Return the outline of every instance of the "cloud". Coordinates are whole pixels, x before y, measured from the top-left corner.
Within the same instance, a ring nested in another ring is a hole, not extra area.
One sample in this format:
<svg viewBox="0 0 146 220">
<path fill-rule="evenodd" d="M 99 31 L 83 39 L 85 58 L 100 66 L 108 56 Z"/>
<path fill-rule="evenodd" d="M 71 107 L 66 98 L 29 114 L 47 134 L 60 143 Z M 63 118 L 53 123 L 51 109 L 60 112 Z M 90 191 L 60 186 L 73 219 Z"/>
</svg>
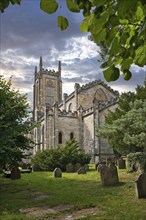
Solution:
<svg viewBox="0 0 146 220">
<path fill-rule="evenodd" d="M 43 55 L 43 65 L 45 69 L 57 69 L 59 59 L 62 63 L 63 92 L 69 93 L 73 91 L 75 82 L 84 84 L 97 79 L 105 81 L 102 74 L 102 70 L 99 68 L 101 64 L 97 62 L 98 54 L 98 47 L 88 39 L 88 34 L 79 32 L 79 24 L 83 18 L 81 14 L 69 13 L 68 10 L 64 10 L 65 1 L 61 1 L 62 6 L 57 13 L 53 15 L 49 15 L 40 10 L 38 0 L 23 0 L 20 6 L 10 6 L 1 16 L 1 72 L 7 80 L 13 74 L 13 85 L 22 92 L 27 92 L 31 103 L 32 103 L 32 87 L 34 79 L 34 68 L 39 62 L 39 57 Z M 146 75 L 146 70 L 132 65 L 131 69 L 133 73 L 133 76 L 131 80 L 127 82 L 121 78 L 115 82 L 108 83 L 111 87 L 121 92 L 131 90 L 133 91 L 137 84 L 142 84 Z M 57 26 L 57 15 L 61 14 L 67 16 L 70 22 L 69 28 L 65 31 L 60 31 Z"/>
</svg>

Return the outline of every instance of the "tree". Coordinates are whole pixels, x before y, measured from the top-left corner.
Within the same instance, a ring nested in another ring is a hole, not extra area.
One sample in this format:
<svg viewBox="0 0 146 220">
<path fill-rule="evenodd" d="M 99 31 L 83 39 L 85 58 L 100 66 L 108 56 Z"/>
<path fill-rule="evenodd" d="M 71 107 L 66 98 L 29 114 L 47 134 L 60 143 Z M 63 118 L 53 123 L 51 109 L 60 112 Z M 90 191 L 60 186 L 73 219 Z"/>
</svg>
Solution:
<svg viewBox="0 0 146 220">
<path fill-rule="evenodd" d="M 66 0 L 66 4 L 69 10 L 76 13 L 83 12 L 84 19 L 81 24 L 80 28 L 82 32 L 89 32 L 91 35 L 90 39 L 92 39 L 101 49 L 101 57 L 104 58 L 100 68 L 106 69 L 103 72 L 104 76 L 107 81 L 113 81 L 118 79 L 121 71 L 125 80 L 129 80 L 132 75 L 130 71 L 131 64 L 134 64 L 143 67 L 146 65 L 146 1 L 144 0 L 78 0 Z M 49 14 L 55 13 L 57 9 L 61 7 L 61 1 L 51 0 L 40 0 L 40 9 Z M 9 3 L 16 4 L 20 4 L 21 0 L 0 0 L 0 9 L 2 12 L 8 7 Z M 64 30 L 68 27 L 69 23 L 66 17 L 59 15 L 58 18 L 58 25 L 61 30 Z M 106 56 L 103 55 L 106 51 Z"/>
<path fill-rule="evenodd" d="M 12 168 L 19 165 L 17 164 L 21 161 L 24 156 L 24 150 L 30 149 L 31 141 L 27 136 L 30 131 L 31 131 L 32 127 L 32 123 L 29 117 L 29 113 L 28 110 L 29 106 L 27 101 L 27 97 L 26 95 L 22 95 L 17 91 L 11 88 L 11 78 L 7 83 L 5 80 L 1 75 L 0 78 L 0 167 L 2 168 L 6 168 L 4 167 L 8 166 Z"/>
<path fill-rule="evenodd" d="M 143 100 L 135 100 L 133 104 L 132 102 L 128 105 L 130 106 L 130 110 L 119 118 L 119 119 L 114 120 L 112 124 L 110 124 L 106 123 L 102 128 L 97 130 L 97 135 L 100 136 L 108 138 L 109 143 L 113 148 L 115 150 L 119 153 L 123 154 L 127 154 L 133 152 L 135 152 L 146 151 L 146 104 L 146 100 L 142 101 Z"/>
<path fill-rule="evenodd" d="M 143 133 L 146 125 L 145 124 L 145 118 L 146 116 L 144 115 L 146 98 L 146 81 L 145 79 L 144 83 L 145 84 L 141 86 L 137 85 L 135 93 L 131 92 L 121 94 L 119 98 L 118 105 L 114 112 L 110 111 L 106 117 L 105 120 L 105 124 L 102 128 L 97 130 L 97 134 L 98 136 L 102 136 L 107 138 L 109 143 L 113 148 L 116 152 L 123 154 L 127 154 L 127 153 L 139 151 L 143 151 L 146 146 L 146 144 L 144 147 L 144 139 L 141 139 L 145 137 Z M 137 125 L 137 130 L 136 128 Z"/>
<path fill-rule="evenodd" d="M 131 110 L 131 106 L 129 104 L 130 102 L 134 102 L 136 100 L 145 100 L 146 98 L 146 80 L 145 78 L 144 85 L 137 85 L 137 86 L 135 90 L 135 92 L 127 92 L 127 93 L 125 92 L 120 95 L 118 103 L 118 106 L 113 113 L 112 110 L 106 117 L 105 122 L 108 124 L 112 124 L 114 120 L 116 120 L 121 117 L 121 116 L 125 114 L 130 110 Z"/>
</svg>

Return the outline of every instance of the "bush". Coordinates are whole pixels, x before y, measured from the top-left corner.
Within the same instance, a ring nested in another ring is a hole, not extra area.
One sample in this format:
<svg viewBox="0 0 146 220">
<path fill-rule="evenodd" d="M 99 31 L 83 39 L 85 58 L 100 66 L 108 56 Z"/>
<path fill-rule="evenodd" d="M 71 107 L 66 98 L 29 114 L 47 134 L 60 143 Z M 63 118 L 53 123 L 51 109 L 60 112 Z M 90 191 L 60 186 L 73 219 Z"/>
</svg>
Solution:
<svg viewBox="0 0 146 220">
<path fill-rule="evenodd" d="M 56 167 L 60 167 L 59 163 L 59 159 L 61 155 L 60 149 L 52 149 L 48 150 L 48 149 L 41 152 L 37 152 L 36 155 L 32 158 L 33 170 L 36 171 L 53 171 Z"/>
<path fill-rule="evenodd" d="M 61 168 L 62 172 L 66 170 L 66 166 L 69 162 L 70 163 L 74 164 L 79 163 L 82 165 L 88 164 L 90 162 L 91 158 L 91 156 L 90 155 L 85 153 L 83 149 L 80 148 L 78 142 L 74 140 L 73 140 L 66 142 L 66 144 L 65 145 L 58 148 L 51 149 L 45 150 L 41 152 L 37 152 L 36 155 L 32 158 L 32 162 L 34 171 L 52 171 L 57 167 Z"/>
<path fill-rule="evenodd" d="M 138 152 L 134 153 L 131 153 L 127 155 L 128 165 L 131 171 L 136 171 L 140 168 L 141 171 L 146 172 L 146 152 Z"/>
</svg>

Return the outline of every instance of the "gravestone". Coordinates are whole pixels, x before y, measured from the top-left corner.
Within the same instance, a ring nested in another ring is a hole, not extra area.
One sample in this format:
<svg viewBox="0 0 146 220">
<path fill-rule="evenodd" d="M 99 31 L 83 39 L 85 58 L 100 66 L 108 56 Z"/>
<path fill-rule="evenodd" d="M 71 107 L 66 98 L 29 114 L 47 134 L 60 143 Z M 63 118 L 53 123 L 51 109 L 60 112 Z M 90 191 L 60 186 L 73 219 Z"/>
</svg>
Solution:
<svg viewBox="0 0 146 220">
<path fill-rule="evenodd" d="M 100 164 L 102 163 L 98 162 L 96 163 L 95 164 L 95 170 L 97 170 L 99 165 Z"/>
<path fill-rule="evenodd" d="M 79 174 L 86 174 L 86 170 L 84 166 L 83 166 L 79 168 L 77 172 Z"/>
<path fill-rule="evenodd" d="M 11 179 L 13 180 L 22 178 L 21 177 L 21 173 L 19 169 L 17 168 L 19 167 L 14 167 L 11 171 Z"/>
<path fill-rule="evenodd" d="M 54 172 L 54 177 L 57 178 L 61 178 L 62 176 L 62 172 L 60 168 L 55 168 L 53 172 Z"/>
<path fill-rule="evenodd" d="M 112 164 L 110 164 L 108 168 L 109 168 L 109 174 L 110 172 L 109 179 L 110 185 L 113 185 L 118 183 L 119 182 L 118 171 L 117 173 L 117 168 L 113 162 Z"/>
<path fill-rule="evenodd" d="M 99 163 L 97 167 L 97 171 L 100 172 L 100 168 L 104 165 L 107 165 L 105 164 Z"/>
<path fill-rule="evenodd" d="M 89 171 L 89 165 L 87 164 L 85 164 L 84 167 L 86 171 Z"/>
<path fill-rule="evenodd" d="M 76 163 L 74 166 L 74 170 L 76 173 L 81 166 L 81 164 L 80 163 Z"/>
<path fill-rule="evenodd" d="M 27 169 L 28 167 L 29 166 L 25 163 L 24 163 L 21 165 L 22 169 Z"/>
<path fill-rule="evenodd" d="M 112 162 L 112 158 L 108 157 L 110 158 L 106 158 L 106 165 L 109 166 Z"/>
<path fill-rule="evenodd" d="M 66 171 L 67 173 L 71 173 L 74 172 L 74 165 L 71 163 L 70 163 L 66 165 Z"/>
<path fill-rule="evenodd" d="M 118 161 L 118 168 L 121 169 L 126 169 L 126 161 L 122 158 L 121 157 Z"/>
<path fill-rule="evenodd" d="M 109 165 L 109 167 L 103 164 L 100 165 L 98 169 L 98 170 L 100 174 L 101 184 L 104 186 L 109 186 L 117 184 L 119 181 L 118 175 L 117 168 L 115 165 L 115 163 L 114 165 L 113 163 Z"/>
<path fill-rule="evenodd" d="M 135 183 L 136 197 L 139 198 L 146 198 L 146 173 L 142 173 L 142 175 L 141 173 L 136 181 L 135 179 Z"/>
</svg>

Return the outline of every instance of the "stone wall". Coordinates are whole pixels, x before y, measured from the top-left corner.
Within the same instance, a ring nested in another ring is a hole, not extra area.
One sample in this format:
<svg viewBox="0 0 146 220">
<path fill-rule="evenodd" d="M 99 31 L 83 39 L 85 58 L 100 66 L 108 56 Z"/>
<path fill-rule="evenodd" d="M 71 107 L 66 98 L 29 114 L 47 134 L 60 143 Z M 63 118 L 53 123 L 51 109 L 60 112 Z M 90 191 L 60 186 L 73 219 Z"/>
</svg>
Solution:
<svg viewBox="0 0 146 220">
<path fill-rule="evenodd" d="M 83 118 L 83 144 L 85 151 L 91 154 L 92 155 L 94 155 L 94 117 L 93 113 L 89 115 L 87 115 L 87 116 Z M 92 159 L 93 161 L 93 158 Z"/>
<path fill-rule="evenodd" d="M 79 121 L 77 117 L 71 117 L 59 116 L 58 119 L 58 132 L 61 131 L 62 133 L 62 139 L 63 145 L 66 141 L 70 140 L 70 134 L 73 133 L 74 137 L 78 142 L 79 140 L 79 129 L 80 131 L 79 125 Z"/>
<path fill-rule="evenodd" d="M 101 158 L 99 159 L 104 160 L 108 157 L 112 156 L 113 154 L 113 150 L 108 143 L 107 139 L 103 138 L 99 138 L 100 146 L 100 156 Z M 104 125 L 105 121 L 105 117 L 108 113 L 110 111 L 114 111 L 117 106 L 118 105 L 113 105 L 109 107 L 104 109 L 105 110 L 99 111 L 99 125 L 97 126 L 102 127 Z"/>
<path fill-rule="evenodd" d="M 70 110 L 73 111 L 77 111 L 77 110 L 81 105 L 83 109 L 87 109 L 93 105 L 93 101 L 96 96 L 97 100 L 98 98 L 99 97 L 101 101 L 102 99 L 102 94 L 103 96 L 103 101 L 105 101 L 105 96 L 107 100 L 114 98 L 115 96 L 112 91 L 108 90 L 108 88 L 106 88 L 101 84 L 96 83 L 93 87 L 89 86 L 82 86 L 82 87 L 78 89 L 78 94 L 76 90 L 70 95 L 66 97 L 66 111 Z M 96 95 L 98 92 L 98 91 L 100 92 L 99 96 Z M 63 105 L 61 108 L 62 111 L 63 107 Z M 71 109 L 70 107 L 71 105 Z"/>
</svg>

